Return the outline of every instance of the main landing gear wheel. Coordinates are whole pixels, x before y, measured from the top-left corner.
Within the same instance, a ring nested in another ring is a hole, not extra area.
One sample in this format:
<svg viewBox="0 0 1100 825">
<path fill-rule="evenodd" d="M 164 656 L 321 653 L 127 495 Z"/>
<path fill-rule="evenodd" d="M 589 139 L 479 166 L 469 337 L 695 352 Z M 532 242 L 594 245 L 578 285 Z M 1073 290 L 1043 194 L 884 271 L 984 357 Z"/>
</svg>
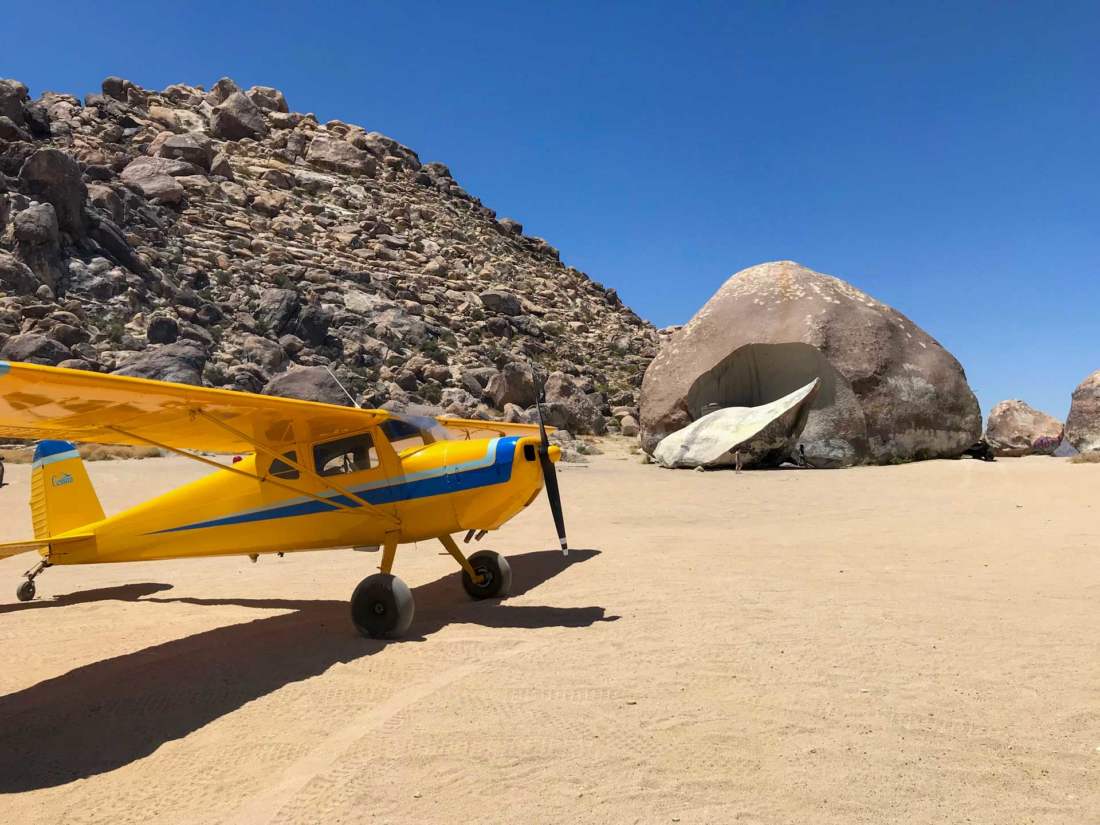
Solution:
<svg viewBox="0 0 1100 825">
<path fill-rule="evenodd" d="M 490 550 L 482 550 L 471 555 L 468 560 L 475 571 L 482 577 L 480 583 L 475 583 L 468 573 L 463 571 L 462 577 L 463 587 L 470 596 L 476 599 L 485 599 L 500 595 L 505 597 L 510 592 L 512 575 L 509 563 L 502 555 Z"/>
<path fill-rule="evenodd" d="M 19 584 L 16 591 L 17 599 L 21 602 L 31 601 L 34 597 L 36 592 L 36 587 L 33 580 L 26 580 Z"/>
<path fill-rule="evenodd" d="M 408 629 L 413 619 L 415 610 L 411 591 L 401 579 L 389 574 L 378 573 L 365 578 L 356 588 L 350 601 L 352 620 L 361 634 L 373 638 L 394 638 L 403 635 Z"/>
</svg>

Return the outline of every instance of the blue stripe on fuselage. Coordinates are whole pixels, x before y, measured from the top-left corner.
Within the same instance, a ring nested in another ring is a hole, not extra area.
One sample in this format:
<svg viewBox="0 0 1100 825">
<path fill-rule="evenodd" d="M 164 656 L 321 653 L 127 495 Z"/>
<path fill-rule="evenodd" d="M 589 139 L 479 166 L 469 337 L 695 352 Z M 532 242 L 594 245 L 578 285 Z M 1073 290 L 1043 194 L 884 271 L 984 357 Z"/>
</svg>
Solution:
<svg viewBox="0 0 1100 825">
<path fill-rule="evenodd" d="M 495 452 L 495 458 L 489 464 L 480 459 L 450 468 L 440 468 L 440 475 L 385 486 L 365 485 L 350 490 L 371 505 L 381 505 L 467 490 L 506 482 L 510 479 L 517 437 L 494 439 L 488 449 Z M 354 508 L 363 506 L 357 501 L 342 494 L 327 496 L 325 502 L 311 499 L 261 510 L 242 513 L 159 531 L 156 533 L 166 533 L 317 514 L 339 509 L 341 505 Z M 460 467 L 472 465 L 477 468 L 463 471 Z"/>
</svg>

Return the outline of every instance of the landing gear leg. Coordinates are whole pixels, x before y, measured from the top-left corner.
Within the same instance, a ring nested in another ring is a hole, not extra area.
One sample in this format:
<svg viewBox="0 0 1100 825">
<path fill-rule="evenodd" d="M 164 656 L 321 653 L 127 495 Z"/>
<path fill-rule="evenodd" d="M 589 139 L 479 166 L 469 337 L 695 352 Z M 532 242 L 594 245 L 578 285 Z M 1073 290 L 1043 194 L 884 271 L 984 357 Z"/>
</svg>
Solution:
<svg viewBox="0 0 1100 825">
<path fill-rule="evenodd" d="M 42 560 L 30 570 L 25 573 L 26 581 L 20 583 L 16 591 L 17 599 L 22 602 L 27 602 L 34 598 L 36 591 L 36 587 L 34 579 L 45 569 L 50 566 L 48 560 Z"/>
<path fill-rule="evenodd" d="M 415 607 L 410 589 L 402 580 L 391 574 L 397 546 L 397 534 L 386 536 L 380 568 L 381 572 L 367 577 L 356 587 L 350 602 L 352 620 L 361 634 L 373 638 L 394 638 L 403 635 L 408 629 L 414 617 Z"/>
</svg>

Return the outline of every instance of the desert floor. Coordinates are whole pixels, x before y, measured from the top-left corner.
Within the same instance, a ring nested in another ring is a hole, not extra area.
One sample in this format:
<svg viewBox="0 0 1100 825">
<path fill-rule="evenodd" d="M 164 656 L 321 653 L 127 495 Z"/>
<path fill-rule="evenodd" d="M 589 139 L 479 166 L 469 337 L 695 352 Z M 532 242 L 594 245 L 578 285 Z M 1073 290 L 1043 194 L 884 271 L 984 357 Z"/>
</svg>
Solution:
<svg viewBox="0 0 1100 825">
<path fill-rule="evenodd" d="M 588 823 L 1089 823 L 1100 819 L 1100 467 L 1044 458 L 948 461 L 843 471 L 687 472 L 644 466 L 618 442 L 586 466 L 563 466 L 560 475 L 572 543 L 583 550 L 561 558 L 544 498 L 484 543 L 511 556 L 514 596 L 502 602 L 468 602 L 451 561 L 430 544 L 401 550 L 396 571 L 413 587 L 418 611 L 408 640 L 384 644 L 359 638 L 349 622 L 346 599 L 379 557 L 350 551 L 244 558 L 49 569 L 39 580 L 39 600 L 16 604 L 13 590 L 31 555 L 0 561 L 0 821 L 7 823 Z M 107 512 L 207 471 L 181 458 L 89 464 Z M 29 536 L 26 466 L 12 466 L 0 498 L 0 538 Z"/>
</svg>

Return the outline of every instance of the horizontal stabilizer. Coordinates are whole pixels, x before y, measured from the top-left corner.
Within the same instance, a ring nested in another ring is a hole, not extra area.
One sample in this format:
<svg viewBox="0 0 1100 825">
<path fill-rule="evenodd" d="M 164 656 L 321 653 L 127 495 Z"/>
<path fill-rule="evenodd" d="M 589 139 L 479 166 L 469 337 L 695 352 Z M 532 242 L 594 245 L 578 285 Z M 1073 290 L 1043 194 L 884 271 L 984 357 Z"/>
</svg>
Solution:
<svg viewBox="0 0 1100 825">
<path fill-rule="evenodd" d="M 59 537 L 27 540 L 0 544 L 0 559 L 48 546 L 83 541 L 94 537 L 94 533 L 89 532 L 80 534 Z"/>
</svg>

